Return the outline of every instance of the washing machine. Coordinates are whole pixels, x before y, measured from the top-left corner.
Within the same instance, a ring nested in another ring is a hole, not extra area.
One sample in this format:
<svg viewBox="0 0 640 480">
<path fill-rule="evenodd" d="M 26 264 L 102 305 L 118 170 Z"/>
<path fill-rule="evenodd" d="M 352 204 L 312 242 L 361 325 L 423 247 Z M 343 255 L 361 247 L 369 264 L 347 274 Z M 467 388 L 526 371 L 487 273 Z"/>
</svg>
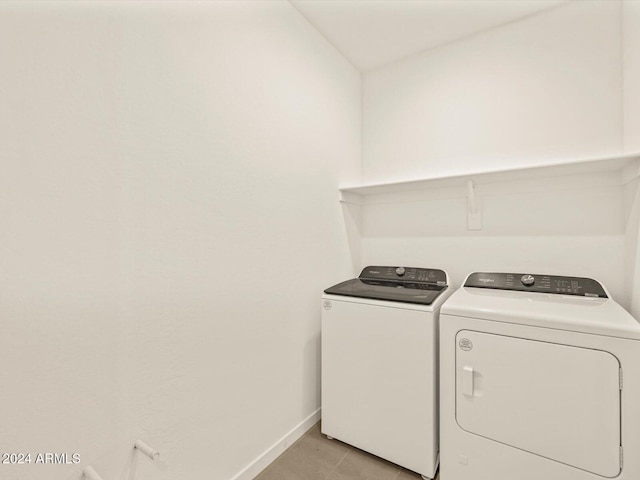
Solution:
<svg viewBox="0 0 640 480">
<path fill-rule="evenodd" d="M 437 403 L 438 341 L 438 319 L 440 307 L 449 293 L 447 273 L 438 269 L 380 266 L 370 266 L 363 269 L 359 277 L 346 281 L 327 289 L 322 297 L 321 390 L 322 416 L 322 433 L 421 474 L 426 478 L 433 478 L 438 464 L 438 408 Z"/>
<path fill-rule="evenodd" d="M 473 273 L 442 307 L 440 323 L 441 377 L 441 480 L 601 480 L 605 478 L 640 480 L 640 324 L 614 300 L 598 281 L 580 277 L 510 273 Z"/>
</svg>

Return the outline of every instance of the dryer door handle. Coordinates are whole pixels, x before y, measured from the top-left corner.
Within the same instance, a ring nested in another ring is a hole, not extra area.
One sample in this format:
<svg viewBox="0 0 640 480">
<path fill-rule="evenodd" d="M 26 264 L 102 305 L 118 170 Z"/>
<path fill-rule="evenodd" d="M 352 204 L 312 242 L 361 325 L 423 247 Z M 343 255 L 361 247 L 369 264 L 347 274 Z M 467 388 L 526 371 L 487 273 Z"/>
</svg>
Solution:
<svg viewBox="0 0 640 480">
<path fill-rule="evenodd" d="M 464 366 L 462 373 L 462 393 L 466 396 L 473 397 L 474 389 L 474 371 L 473 367 L 468 366 Z"/>
</svg>

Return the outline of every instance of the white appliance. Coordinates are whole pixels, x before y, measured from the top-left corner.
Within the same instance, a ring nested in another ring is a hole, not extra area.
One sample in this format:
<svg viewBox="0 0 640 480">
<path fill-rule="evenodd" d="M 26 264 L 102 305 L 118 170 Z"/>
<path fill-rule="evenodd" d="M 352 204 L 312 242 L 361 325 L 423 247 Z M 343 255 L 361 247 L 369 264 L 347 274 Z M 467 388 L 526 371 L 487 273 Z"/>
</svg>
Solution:
<svg viewBox="0 0 640 480">
<path fill-rule="evenodd" d="M 614 477 L 621 480 L 640 480 L 640 324 L 614 301 L 598 282 L 587 278 L 497 273 L 475 273 L 468 276 L 463 287 L 454 293 L 442 307 L 440 339 L 441 363 L 441 480 L 593 480 Z"/>
<path fill-rule="evenodd" d="M 414 268 L 372 266 L 364 269 L 359 278 L 343 282 L 326 290 L 322 299 L 322 433 L 340 440 L 430 478 L 434 477 L 438 461 L 438 431 L 437 386 L 438 354 L 437 349 L 439 308 L 449 292 L 447 275 L 443 270 Z"/>
</svg>

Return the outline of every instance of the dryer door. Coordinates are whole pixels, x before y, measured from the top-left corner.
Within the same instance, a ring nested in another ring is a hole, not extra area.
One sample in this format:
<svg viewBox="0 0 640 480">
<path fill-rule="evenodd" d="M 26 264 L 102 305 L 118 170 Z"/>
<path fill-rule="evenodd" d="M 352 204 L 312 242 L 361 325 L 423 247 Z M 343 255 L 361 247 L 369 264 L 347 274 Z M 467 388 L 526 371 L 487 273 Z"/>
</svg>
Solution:
<svg viewBox="0 0 640 480">
<path fill-rule="evenodd" d="M 620 471 L 620 398 L 619 363 L 616 357 L 603 351 L 471 331 L 460 331 L 456 338 L 456 418 L 460 427 L 471 433 L 605 477 L 616 477 Z"/>
</svg>

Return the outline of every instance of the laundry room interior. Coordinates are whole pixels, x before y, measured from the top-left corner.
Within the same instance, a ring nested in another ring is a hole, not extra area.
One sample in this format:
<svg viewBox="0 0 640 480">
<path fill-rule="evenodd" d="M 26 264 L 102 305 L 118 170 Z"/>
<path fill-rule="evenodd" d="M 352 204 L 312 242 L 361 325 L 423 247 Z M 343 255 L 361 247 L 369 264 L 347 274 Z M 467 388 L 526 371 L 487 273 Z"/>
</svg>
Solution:
<svg viewBox="0 0 640 480">
<path fill-rule="evenodd" d="M 322 292 L 374 266 L 445 270 L 450 294 L 458 289 L 472 272 L 508 272 L 593 279 L 628 313 L 640 319 L 640 0 L 409 0 L 0 1 L 0 386 L 0 480 L 254 480 L 322 419 Z M 403 479 L 400 472 L 387 477 L 363 473 L 350 477 L 321 465 L 313 473 L 281 475 L 280 480 Z M 622 359 L 632 358 L 625 343 L 615 344 Z M 34 461 L 48 451 L 64 462 Z M 440 480 L 465 480 L 442 469 Z M 31 454 L 28 464 L 17 462 L 20 454 Z M 580 347 L 598 350 L 586 340 Z"/>
</svg>

